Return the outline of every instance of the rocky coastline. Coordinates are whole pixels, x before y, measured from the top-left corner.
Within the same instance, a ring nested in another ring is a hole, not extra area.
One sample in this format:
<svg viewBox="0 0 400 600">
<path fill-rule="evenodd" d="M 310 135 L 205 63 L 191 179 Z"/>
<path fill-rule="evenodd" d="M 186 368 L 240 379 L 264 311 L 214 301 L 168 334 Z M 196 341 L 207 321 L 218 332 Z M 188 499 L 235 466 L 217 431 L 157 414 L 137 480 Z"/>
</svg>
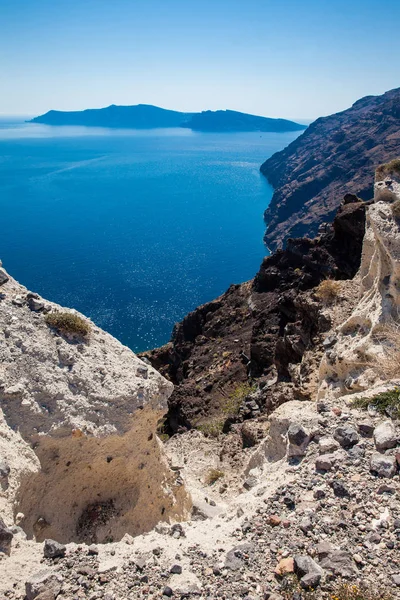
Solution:
<svg viewBox="0 0 400 600">
<path fill-rule="evenodd" d="M 171 343 L 138 357 L 79 313 L 51 303 L 23 287 L 0 266 L 0 576 L 0 596 L 12 600 L 98 600 L 177 599 L 222 600 L 396 600 L 400 587 L 400 381 L 399 373 L 400 241 L 400 161 L 395 160 L 377 170 L 373 201 L 365 202 L 353 194 L 344 195 L 332 224 L 323 226 L 315 238 L 288 239 L 286 247 L 265 258 L 254 280 L 232 287 L 219 298 L 196 309 L 175 327 Z"/>
<path fill-rule="evenodd" d="M 307 236 L 313 237 L 323 223 L 332 221 L 341 199 L 347 193 L 354 193 L 364 200 L 373 198 L 374 169 L 380 164 L 388 162 L 400 154 L 400 87 L 379 96 L 368 96 L 355 102 L 352 107 L 342 112 L 318 119 L 309 126 L 306 131 L 281 152 L 277 152 L 262 165 L 260 170 L 275 189 L 270 205 L 265 212 L 267 228 L 264 239 L 271 252 L 283 246 L 289 238 Z"/>
</svg>

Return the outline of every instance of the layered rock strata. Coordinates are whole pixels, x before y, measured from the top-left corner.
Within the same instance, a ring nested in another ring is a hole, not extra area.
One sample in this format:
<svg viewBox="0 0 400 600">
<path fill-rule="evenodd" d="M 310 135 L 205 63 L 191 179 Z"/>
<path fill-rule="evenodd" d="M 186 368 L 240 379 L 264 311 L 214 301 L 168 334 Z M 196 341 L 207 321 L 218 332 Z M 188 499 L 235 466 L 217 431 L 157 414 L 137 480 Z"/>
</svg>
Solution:
<svg viewBox="0 0 400 600">
<path fill-rule="evenodd" d="M 274 250 L 284 245 L 289 238 L 306 235 L 311 236 L 316 235 L 321 224 L 332 220 L 343 195 L 349 192 L 355 193 L 365 200 L 373 198 L 374 168 L 400 154 L 400 89 L 394 89 L 380 96 L 368 96 L 357 101 L 348 110 L 332 115 L 320 118 L 313 122 L 303 134 L 282 151 L 276 153 L 261 166 L 261 171 L 275 189 L 271 203 L 265 213 L 267 228 L 265 239 L 268 248 Z"/>
</svg>

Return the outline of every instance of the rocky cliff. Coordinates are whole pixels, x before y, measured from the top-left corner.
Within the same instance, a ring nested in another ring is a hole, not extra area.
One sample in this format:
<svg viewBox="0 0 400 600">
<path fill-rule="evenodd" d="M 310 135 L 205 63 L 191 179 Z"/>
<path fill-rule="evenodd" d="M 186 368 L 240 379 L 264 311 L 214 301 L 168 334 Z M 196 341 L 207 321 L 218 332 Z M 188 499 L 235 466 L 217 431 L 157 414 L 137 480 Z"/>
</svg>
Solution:
<svg viewBox="0 0 400 600">
<path fill-rule="evenodd" d="M 171 342 L 164 347 L 144 354 L 152 364 L 176 385 L 169 401 L 168 431 L 176 431 L 183 427 L 199 426 L 207 429 L 210 423 L 227 428 L 230 422 L 271 409 L 289 397 L 308 399 L 316 383 L 306 372 L 313 369 L 301 365 L 304 354 L 321 343 L 321 334 L 330 327 L 330 321 L 321 315 L 323 304 L 314 293 L 319 283 L 326 278 L 351 279 L 359 269 L 364 232 L 366 205 L 355 196 L 347 195 L 331 227 L 314 240 L 300 239 L 291 240 L 286 249 L 265 258 L 254 280 L 240 285 L 234 285 L 221 297 L 196 309 L 175 327 Z M 263 387 L 263 393 L 251 394 L 252 381 L 258 381 Z"/>
<path fill-rule="evenodd" d="M 355 193 L 365 200 L 373 197 L 373 174 L 377 166 L 388 161 L 400 153 L 400 89 L 396 89 L 379 96 L 369 96 L 357 101 L 351 108 L 340 113 L 318 119 L 309 126 L 307 130 L 284 150 L 275 154 L 261 166 L 261 171 L 275 189 L 271 203 L 265 213 L 267 228 L 265 240 L 271 251 L 281 246 L 291 237 L 316 234 L 321 223 L 332 221 L 341 197 L 348 192 Z"/>
<path fill-rule="evenodd" d="M 30 537 L 40 540 L 49 537 L 59 541 L 120 539 L 125 533 L 138 533 L 151 529 L 158 521 L 185 513 L 186 494 L 168 468 L 155 434 L 158 419 L 165 412 L 172 385 L 111 336 L 102 331 L 81 315 L 46 301 L 25 289 L 1 268 L 0 273 L 0 449 L 2 488 L 0 507 L 2 518 L 12 522 L 18 514 L 18 523 Z"/>
<path fill-rule="evenodd" d="M 193 497 L 192 511 L 184 523 L 160 523 L 143 535 L 90 545 L 90 528 L 104 512 L 109 517 L 110 503 L 91 503 L 78 523 L 87 536 L 65 545 L 43 539 L 42 526 L 49 530 L 76 506 L 68 503 L 68 485 L 57 497 L 57 511 L 39 515 L 34 528 L 35 542 L 15 523 L 21 523 L 29 532 L 29 516 L 7 514 L 6 524 L 0 520 L 0 594 L 11 600 L 47 600 L 77 598 L 116 600 L 123 598 L 172 598 L 280 600 L 397 600 L 400 587 L 400 452 L 399 327 L 400 179 L 391 167 L 382 171 L 385 177 L 377 182 L 374 203 L 367 204 L 350 195 L 345 198 L 332 227 L 315 239 L 293 240 L 285 250 L 265 259 L 255 281 L 234 287 L 217 300 L 194 311 L 176 328 L 172 344 L 148 356 L 176 380 L 178 395 L 171 398 L 175 421 L 182 425 L 200 417 L 208 429 L 186 431 L 167 440 L 163 447 L 176 478 L 175 487 L 185 482 Z M 113 492 L 120 478 L 129 485 L 122 497 L 132 503 L 131 456 L 141 448 L 140 430 L 150 442 L 152 433 L 140 421 L 139 432 L 119 422 L 118 413 L 125 405 L 122 397 L 107 420 L 119 432 L 119 447 L 124 446 L 123 480 L 116 446 L 100 447 L 114 438 L 97 429 L 92 417 L 86 434 L 58 412 L 58 397 L 52 407 L 67 430 L 37 436 L 24 432 L 25 439 L 2 420 L 0 441 L 11 459 L 23 460 L 28 478 L 42 470 L 42 485 L 30 485 L 23 491 L 27 501 L 46 493 L 51 473 L 58 472 L 83 496 L 92 485 L 92 471 L 103 473 L 104 487 Z M 17 359 L 36 335 L 51 350 L 62 334 L 49 328 L 49 319 L 45 318 L 61 309 L 31 296 L 1 271 L 5 320 L 5 344 Z M 147 504 L 140 505 L 143 516 L 152 512 L 159 499 L 150 495 L 159 485 L 160 462 L 148 456 L 155 447 L 147 447 L 137 470 L 148 472 L 148 479 L 140 482 Z M 12 463 L 0 465 L 2 501 L 19 471 Z M 189 383 L 210 394 L 221 380 L 220 393 L 207 400 L 185 403 L 184 392 L 191 393 Z M 166 383 L 148 367 L 148 376 L 155 384 L 147 400 L 157 406 Z M 17 398 L 14 413 L 6 400 L 7 414 L 17 416 L 22 390 L 11 377 L 6 393 Z M 26 398 L 38 413 L 41 396 L 31 382 Z M 92 341 L 78 342 L 68 337 L 69 345 L 95 344 L 106 335 L 91 326 Z M 13 342 L 20 322 L 29 324 L 29 335 Z M 129 353 L 123 366 L 143 369 L 140 362 Z M 72 479 L 67 475 L 75 460 L 81 467 Z M 213 428 L 222 416 L 226 435 Z M 37 350 L 19 368 L 35 363 Z M 38 385 L 43 394 L 42 377 L 35 367 Z M 61 365 L 50 367 L 56 381 Z M 137 390 L 132 371 L 124 373 Z M 133 432 L 125 446 L 124 431 Z M 175 511 L 182 506 L 176 493 Z M 253 385 L 236 389 L 244 381 Z M 165 483 L 163 503 L 169 492 Z M 40 456 L 41 440 L 47 440 Z"/>
</svg>

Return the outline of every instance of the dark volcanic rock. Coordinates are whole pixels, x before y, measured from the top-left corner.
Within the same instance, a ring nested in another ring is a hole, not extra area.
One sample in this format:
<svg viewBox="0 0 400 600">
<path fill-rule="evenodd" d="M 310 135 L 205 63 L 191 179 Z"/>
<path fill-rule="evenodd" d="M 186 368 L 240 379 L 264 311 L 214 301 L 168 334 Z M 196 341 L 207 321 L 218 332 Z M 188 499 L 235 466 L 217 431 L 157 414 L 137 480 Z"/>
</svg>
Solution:
<svg viewBox="0 0 400 600">
<path fill-rule="evenodd" d="M 325 278 L 347 279 L 354 276 L 359 268 L 365 224 L 365 202 L 345 202 L 340 208 L 332 226 L 326 227 L 326 232 L 314 240 L 304 239 L 290 240 L 287 248 L 265 258 L 254 280 L 238 285 L 232 285 L 225 294 L 190 313 L 174 329 L 171 342 L 164 347 L 145 353 L 144 358 L 176 385 L 169 402 L 167 429 L 170 433 L 202 424 L 213 417 L 221 419 L 221 407 L 226 417 L 224 431 L 235 421 L 251 417 L 254 411 L 269 412 L 281 403 L 293 398 L 302 399 L 308 397 L 294 391 L 290 365 L 300 363 L 305 351 L 319 344 L 323 353 L 322 335 L 331 325 L 321 313 L 321 306 L 311 291 Z M 242 404 L 234 416 L 225 408 L 239 395 L 243 395 Z M 260 380 L 260 388 L 255 395 L 248 384 L 249 380 Z M 276 384 L 263 387 L 263 381 L 276 377 Z"/>
<path fill-rule="evenodd" d="M 261 171 L 275 188 L 273 198 L 264 215 L 268 226 L 264 240 L 271 249 L 280 248 L 290 237 L 316 234 L 322 223 L 332 220 L 341 198 L 349 191 L 357 193 L 365 201 L 373 196 L 373 171 L 379 164 L 387 162 L 400 154 L 400 88 L 388 92 L 381 96 L 371 96 L 360 99 L 349 109 L 334 115 L 317 119 L 303 134 L 282 151 L 275 154 L 261 166 Z"/>
<path fill-rule="evenodd" d="M 44 545 L 44 557 L 53 559 L 56 558 L 64 557 L 66 552 L 66 546 L 54 540 L 46 539 Z"/>
</svg>

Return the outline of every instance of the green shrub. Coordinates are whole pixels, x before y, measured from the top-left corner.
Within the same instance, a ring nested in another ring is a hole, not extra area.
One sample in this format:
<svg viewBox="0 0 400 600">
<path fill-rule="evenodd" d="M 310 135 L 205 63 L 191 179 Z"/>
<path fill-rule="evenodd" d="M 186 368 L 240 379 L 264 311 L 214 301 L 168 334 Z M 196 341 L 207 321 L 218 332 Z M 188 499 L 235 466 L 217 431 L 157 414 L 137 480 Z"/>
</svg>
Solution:
<svg viewBox="0 0 400 600">
<path fill-rule="evenodd" d="M 64 311 L 62 312 L 53 312 L 46 315 L 45 320 L 47 324 L 64 334 L 72 334 L 85 337 L 90 333 L 90 326 L 88 322 L 74 313 Z"/>
<path fill-rule="evenodd" d="M 210 420 L 197 426 L 197 429 L 203 433 L 207 437 L 217 438 L 222 432 L 225 420 L 217 419 L 213 419 L 215 420 Z"/>
<path fill-rule="evenodd" d="M 222 411 L 226 418 L 233 417 L 237 415 L 239 411 L 243 401 L 248 395 L 255 391 L 256 387 L 248 382 L 243 382 L 238 384 L 234 390 L 229 394 L 228 398 L 221 402 L 221 407 Z"/>
<path fill-rule="evenodd" d="M 369 398 L 358 398 L 353 401 L 352 405 L 358 408 L 367 409 L 369 405 L 373 406 L 379 413 L 385 414 L 395 419 L 400 419 L 400 388 L 396 387 L 391 390 L 386 391 Z"/>
<path fill-rule="evenodd" d="M 256 387 L 248 382 L 243 382 L 238 384 L 229 396 L 220 400 L 219 412 L 218 415 L 201 424 L 195 426 L 200 431 L 207 437 L 217 438 L 223 431 L 225 423 L 227 419 L 236 417 L 238 414 L 244 398 L 254 391 Z"/>
</svg>

